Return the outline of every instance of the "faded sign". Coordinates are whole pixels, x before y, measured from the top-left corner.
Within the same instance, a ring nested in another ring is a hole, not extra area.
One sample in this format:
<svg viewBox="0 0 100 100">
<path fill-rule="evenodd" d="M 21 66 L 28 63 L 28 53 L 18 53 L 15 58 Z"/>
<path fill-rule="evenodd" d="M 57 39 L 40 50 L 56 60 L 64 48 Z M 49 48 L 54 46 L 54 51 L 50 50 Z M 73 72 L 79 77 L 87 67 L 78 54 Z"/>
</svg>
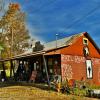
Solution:
<svg viewBox="0 0 100 100">
<path fill-rule="evenodd" d="M 69 61 L 77 63 L 85 62 L 85 57 L 81 56 L 77 56 L 67 55 L 62 55 L 61 57 L 63 58 L 61 58 L 63 62 L 69 62 Z"/>
<path fill-rule="evenodd" d="M 67 80 L 72 79 L 73 74 L 71 65 L 67 64 L 62 64 L 62 74 L 63 80 L 69 79 Z"/>
</svg>

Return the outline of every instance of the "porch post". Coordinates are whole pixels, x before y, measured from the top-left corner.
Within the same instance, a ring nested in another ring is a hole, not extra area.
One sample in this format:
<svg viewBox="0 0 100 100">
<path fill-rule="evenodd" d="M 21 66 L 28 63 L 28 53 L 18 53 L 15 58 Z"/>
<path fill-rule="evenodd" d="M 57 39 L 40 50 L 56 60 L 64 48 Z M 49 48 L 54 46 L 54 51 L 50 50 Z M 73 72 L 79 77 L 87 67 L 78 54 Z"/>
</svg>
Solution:
<svg viewBox="0 0 100 100">
<path fill-rule="evenodd" d="M 4 73 L 4 76 L 3 76 L 6 80 L 6 74 L 5 69 L 4 62 L 3 60 L 2 65 Z"/>
<path fill-rule="evenodd" d="M 13 62 L 14 61 L 10 60 L 10 66 L 11 64 L 10 69 L 10 78 L 12 75 L 12 70 L 14 75 L 14 73 Z"/>
<path fill-rule="evenodd" d="M 14 70 L 15 66 L 15 62 L 14 60 L 14 64 L 12 60 L 12 68 L 13 74 L 14 76 Z"/>
<path fill-rule="evenodd" d="M 4 62 L 2 62 L 3 71 L 5 72 Z"/>
<path fill-rule="evenodd" d="M 12 60 L 10 60 L 10 78 L 12 75 Z"/>
<path fill-rule="evenodd" d="M 48 85 L 50 85 L 49 77 L 47 67 L 45 56 L 43 54 L 43 58 L 45 69 L 47 77 Z"/>
</svg>

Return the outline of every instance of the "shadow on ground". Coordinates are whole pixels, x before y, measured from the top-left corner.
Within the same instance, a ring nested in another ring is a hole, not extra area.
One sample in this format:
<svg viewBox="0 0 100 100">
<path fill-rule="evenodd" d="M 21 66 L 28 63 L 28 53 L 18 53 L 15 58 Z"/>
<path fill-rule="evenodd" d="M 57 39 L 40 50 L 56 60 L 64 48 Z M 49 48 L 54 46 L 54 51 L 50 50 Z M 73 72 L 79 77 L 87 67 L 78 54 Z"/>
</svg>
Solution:
<svg viewBox="0 0 100 100">
<path fill-rule="evenodd" d="M 1 88 L 5 87 L 14 86 L 30 86 L 38 88 L 45 90 L 50 90 L 49 86 L 48 85 L 43 83 L 39 84 L 40 83 L 35 83 L 23 82 L 19 82 L 13 81 L 15 82 L 0 82 L 0 86 Z"/>
</svg>

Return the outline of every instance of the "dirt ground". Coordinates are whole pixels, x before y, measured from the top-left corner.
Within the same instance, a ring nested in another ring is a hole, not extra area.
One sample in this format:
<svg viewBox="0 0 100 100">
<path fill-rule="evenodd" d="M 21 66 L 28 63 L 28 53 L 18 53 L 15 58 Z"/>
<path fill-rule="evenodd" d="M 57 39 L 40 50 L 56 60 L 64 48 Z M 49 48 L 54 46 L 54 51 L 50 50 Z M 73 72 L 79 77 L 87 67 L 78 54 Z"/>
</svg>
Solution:
<svg viewBox="0 0 100 100">
<path fill-rule="evenodd" d="M 0 100 L 98 100 L 100 99 L 91 98 L 81 97 L 72 95 L 68 95 L 55 92 L 48 90 L 50 91 L 40 89 L 32 86 L 10 86 L 8 87 L 1 87 L 0 90 Z"/>
</svg>

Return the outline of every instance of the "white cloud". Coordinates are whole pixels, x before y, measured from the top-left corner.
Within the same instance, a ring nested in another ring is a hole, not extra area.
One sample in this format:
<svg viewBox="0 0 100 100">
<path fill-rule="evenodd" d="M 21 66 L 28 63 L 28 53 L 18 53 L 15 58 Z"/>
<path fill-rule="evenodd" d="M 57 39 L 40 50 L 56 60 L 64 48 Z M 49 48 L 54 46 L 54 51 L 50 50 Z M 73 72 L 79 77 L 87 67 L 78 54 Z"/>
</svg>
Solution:
<svg viewBox="0 0 100 100">
<path fill-rule="evenodd" d="M 33 28 L 35 27 L 29 24 L 27 24 L 27 27 L 29 31 L 29 33 L 31 37 L 32 38 L 36 41 L 39 41 L 44 42 L 41 38 L 41 36 L 37 34 L 40 33 L 41 33 L 41 29 Z M 43 35 L 43 34 L 42 33 L 42 35 Z"/>
</svg>

